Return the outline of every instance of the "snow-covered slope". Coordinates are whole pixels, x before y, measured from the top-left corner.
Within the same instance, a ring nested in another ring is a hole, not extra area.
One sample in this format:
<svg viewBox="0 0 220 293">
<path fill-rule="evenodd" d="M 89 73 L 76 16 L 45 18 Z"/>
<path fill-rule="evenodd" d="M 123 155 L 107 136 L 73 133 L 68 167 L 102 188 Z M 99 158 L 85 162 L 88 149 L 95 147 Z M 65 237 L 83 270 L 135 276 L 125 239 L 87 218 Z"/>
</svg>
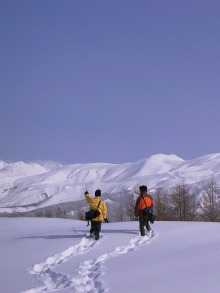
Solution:
<svg viewBox="0 0 220 293">
<path fill-rule="evenodd" d="M 137 162 L 122 164 L 97 163 L 64 165 L 52 162 L 30 163 L 19 162 L 10 164 L 0 161 L 0 207 L 5 208 L 31 205 L 36 204 L 41 207 L 64 202 L 83 199 L 83 194 L 86 189 L 93 195 L 95 189 L 100 188 L 103 192 L 107 193 L 126 192 L 133 191 L 138 185 L 145 184 L 152 190 L 158 187 L 168 188 L 180 183 L 192 184 L 199 183 L 213 175 L 219 179 L 220 173 L 220 153 L 203 156 L 189 161 L 186 161 L 174 155 L 168 155 L 158 154 Z"/>
<path fill-rule="evenodd" d="M 29 293 L 50 292 L 65 293 L 69 292 L 80 293 L 102 293 L 106 292 L 113 293 L 143 293 L 147 292 L 156 293 L 218 293 L 220 286 L 219 270 L 220 244 L 219 223 L 185 222 L 155 222 L 152 226 L 154 232 L 143 237 L 139 236 L 138 221 L 102 224 L 102 231 L 100 239 L 96 241 L 86 236 L 89 229 L 84 221 L 36 218 L 0 218 L 0 293 Z"/>
</svg>

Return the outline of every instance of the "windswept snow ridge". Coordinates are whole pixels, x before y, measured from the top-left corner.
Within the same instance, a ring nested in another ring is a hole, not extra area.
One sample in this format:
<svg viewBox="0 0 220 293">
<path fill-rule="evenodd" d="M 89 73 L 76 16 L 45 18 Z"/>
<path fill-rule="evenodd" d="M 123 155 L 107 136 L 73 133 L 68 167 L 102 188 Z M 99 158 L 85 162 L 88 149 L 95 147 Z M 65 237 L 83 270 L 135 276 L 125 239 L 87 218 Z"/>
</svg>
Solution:
<svg viewBox="0 0 220 293">
<path fill-rule="evenodd" d="M 102 254 L 94 259 L 85 261 L 78 267 L 74 268 L 74 273 L 71 275 L 66 275 L 55 271 L 54 268 L 63 262 L 67 261 L 72 257 L 86 253 L 101 242 L 105 240 L 105 236 L 102 235 L 99 241 L 97 241 L 83 237 L 81 241 L 77 244 L 69 247 L 60 253 L 49 257 L 43 262 L 35 265 L 30 269 L 30 273 L 40 278 L 45 285 L 25 291 L 21 293 L 35 293 L 52 292 L 59 289 L 68 288 L 69 292 L 80 293 L 103 293 L 108 291 L 108 287 L 102 279 L 102 277 L 105 273 L 105 265 L 108 260 L 133 251 L 142 245 L 149 244 L 153 238 L 157 236 L 156 232 L 152 232 L 144 237 L 138 236 L 130 240 L 130 242 L 126 245 L 117 247 L 111 252 Z"/>
</svg>

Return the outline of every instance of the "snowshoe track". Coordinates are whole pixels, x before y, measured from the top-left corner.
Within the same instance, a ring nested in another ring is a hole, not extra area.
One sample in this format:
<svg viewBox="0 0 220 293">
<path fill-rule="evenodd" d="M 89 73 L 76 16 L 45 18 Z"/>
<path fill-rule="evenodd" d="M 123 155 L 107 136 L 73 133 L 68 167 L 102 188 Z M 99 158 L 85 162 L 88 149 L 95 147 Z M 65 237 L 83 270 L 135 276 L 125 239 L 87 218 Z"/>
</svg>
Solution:
<svg viewBox="0 0 220 293">
<path fill-rule="evenodd" d="M 126 245 L 116 247 L 112 252 L 103 254 L 92 260 L 85 260 L 78 268 L 73 268 L 74 272 L 71 276 L 62 274 L 54 271 L 53 268 L 57 266 L 63 262 L 68 261 L 71 257 L 87 253 L 93 247 L 105 239 L 105 236 L 98 241 L 84 237 L 82 239 L 78 244 L 69 247 L 60 253 L 49 257 L 43 262 L 35 265 L 30 269 L 30 273 L 38 276 L 45 285 L 22 292 L 24 293 L 33 293 L 54 292 L 57 290 L 64 288 L 68 288 L 69 292 L 78 293 L 103 293 L 108 291 L 108 287 L 101 278 L 105 272 L 105 264 L 110 259 L 133 251 L 143 245 L 151 243 L 149 242 L 158 235 L 152 230 L 149 234 L 143 237 L 138 236 L 130 240 L 130 242 Z"/>
</svg>

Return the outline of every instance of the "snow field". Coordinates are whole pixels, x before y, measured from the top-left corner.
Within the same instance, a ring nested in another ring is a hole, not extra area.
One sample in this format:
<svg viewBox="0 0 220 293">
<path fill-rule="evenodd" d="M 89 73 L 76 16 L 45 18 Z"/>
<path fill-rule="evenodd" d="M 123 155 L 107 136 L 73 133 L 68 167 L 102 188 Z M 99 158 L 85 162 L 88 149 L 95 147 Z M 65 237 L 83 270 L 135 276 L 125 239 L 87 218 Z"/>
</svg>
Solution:
<svg viewBox="0 0 220 293">
<path fill-rule="evenodd" d="M 218 293 L 220 286 L 219 274 L 220 268 L 220 246 L 219 223 L 171 222 L 156 222 L 153 226 L 154 232 L 144 237 L 139 236 L 138 222 L 126 222 L 103 224 L 100 240 L 96 241 L 87 236 L 89 229 L 84 221 L 78 221 L 55 219 L 31 218 L 0 218 L 0 292 L 9 293 L 72 292 L 77 293 L 81 292 L 88 293 L 120 292 L 125 293 L 146 292 L 146 288 L 153 293 L 187 292 L 212 293 Z"/>
</svg>

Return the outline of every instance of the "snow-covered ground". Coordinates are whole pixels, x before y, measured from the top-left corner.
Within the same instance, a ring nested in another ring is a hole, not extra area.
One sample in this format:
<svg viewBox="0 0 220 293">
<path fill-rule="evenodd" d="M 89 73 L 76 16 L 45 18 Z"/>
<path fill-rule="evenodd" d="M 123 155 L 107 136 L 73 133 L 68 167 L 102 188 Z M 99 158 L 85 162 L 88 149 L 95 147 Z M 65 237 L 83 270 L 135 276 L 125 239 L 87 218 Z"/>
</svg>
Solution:
<svg viewBox="0 0 220 293">
<path fill-rule="evenodd" d="M 219 223 L 183 222 L 155 222 L 153 226 L 153 233 L 144 237 L 139 236 L 138 222 L 103 223 L 101 237 L 99 241 L 86 237 L 89 228 L 84 221 L 78 221 L 59 219 L 29 218 L 0 218 L 0 293 L 11 293 L 68 292 L 99 293 L 103 292 L 138 293 L 146 292 L 157 293 L 218 293 L 220 289 L 220 242 Z"/>
</svg>

